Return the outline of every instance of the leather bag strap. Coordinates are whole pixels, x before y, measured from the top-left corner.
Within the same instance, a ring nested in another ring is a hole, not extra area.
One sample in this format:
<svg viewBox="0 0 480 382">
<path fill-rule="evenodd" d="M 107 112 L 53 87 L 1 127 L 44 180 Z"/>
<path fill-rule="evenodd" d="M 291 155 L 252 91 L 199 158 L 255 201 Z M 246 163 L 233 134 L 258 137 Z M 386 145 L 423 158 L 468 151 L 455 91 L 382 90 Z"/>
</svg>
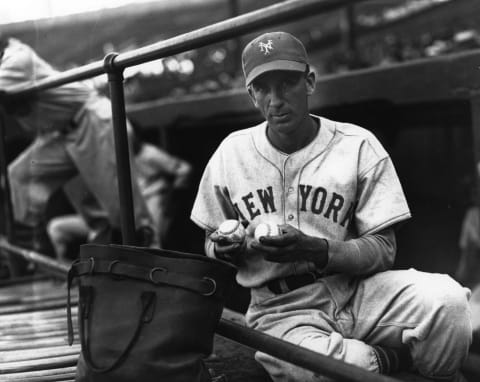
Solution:
<svg viewBox="0 0 480 382">
<path fill-rule="evenodd" d="M 217 283 L 213 278 L 207 277 L 193 277 L 187 273 L 170 272 L 167 268 L 138 266 L 116 260 L 110 261 L 96 260 L 92 257 L 87 260 L 75 260 L 68 273 L 67 282 L 67 318 L 68 342 L 71 346 L 74 340 L 73 329 L 71 314 L 71 306 L 70 289 L 74 278 L 89 275 L 108 275 L 115 278 L 121 278 L 126 277 L 148 282 L 158 286 L 160 284 L 180 287 L 205 296 L 219 295 L 220 291 L 217 288 Z"/>
<path fill-rule="evenodd" d="M 111 261 L 107 261 L 90 258 L 87 260 L 79 260 L 73 263 L 71 269 L 72 277 L 81 277 L 79 276 L 98 274 L 109 275 L 118 278 L 127 277 L 151 283 L 155 285 L 164 284 L 183 288 L 205 296 L 213 296 L 217 291 L 217 284 L 211 277 L 195 277 L 185 273 L 173 272 L 163 267 L 152 267 L 140 266 L 116 260 Z"/>
<path fill-rule="evenodd" d="M 71 287 L 74 276 L 75 275 L 71 268 L 70 268 L 67 275 L 67 324 L 68 338 L 68 342 L 69 346 L 72 346 L 74 339 L 74 335 L 72 319 L 71 308 Z"/>
<path fill-rule="evenodd" d="M 79 308 L 80 312 L 79 317 L 79 324 L 82 350 L 85 361 L 92 371 L 99 373 L 105 373 L 119 366 L 127 357 L 137 340 L 144 324 L 149 322 L 152 320 L 156 296 L 155 292 L 149 291 L 142 292 L 140 299 L 141 306 L 142 306 L 137 324 L 132 336 L 123 350 L 113 363 L 104 367 L 97 366 L 92 360 L 90 349 L 90 337 L 85 330 L 85 323 L 88 319 L 92 307 L 94 295 L 93 287 L 87 286 L 81 287 Z"/>
</svg>

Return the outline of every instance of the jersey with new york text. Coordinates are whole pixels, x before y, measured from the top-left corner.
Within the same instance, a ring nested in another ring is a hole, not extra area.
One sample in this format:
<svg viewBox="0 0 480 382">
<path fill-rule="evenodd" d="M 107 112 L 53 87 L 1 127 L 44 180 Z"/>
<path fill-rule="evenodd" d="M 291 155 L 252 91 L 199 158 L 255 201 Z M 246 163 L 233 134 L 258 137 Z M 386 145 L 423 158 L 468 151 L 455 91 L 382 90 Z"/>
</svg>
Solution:
<svg viewBox="0 0 480 382">
<path fill-rule="evenodd" d="M 205 231 L 213 231 L 226 219 L 241 219 L 251 236 L 259 223 L 268 221 L 279 224 L 290 224 L 308 235 L 329 239 L 344 241 L 381 230 L 407 219 L 411 216 L 401 185 L 390 157 L 381 144 L 371 132 L 354 124 L 336 122 L 325 118 L 312 115 L 321 126 L 314 140 L 305 147 L 291 154 L 282 153 L 270 143 L 266 135 L 267 126 L 266 122 L 250 128 L 234 132 L 224 139 L 206 166 L 190 218 Z M 305 272 L 314 268 L 313 263 L 302 261 L 291 263 L 275 263 L 267 261 L 259 254 L 249 253 L 241 259 L 236 280 L 245 287 L 257 287 L 274 278 Z"/>
</svg>

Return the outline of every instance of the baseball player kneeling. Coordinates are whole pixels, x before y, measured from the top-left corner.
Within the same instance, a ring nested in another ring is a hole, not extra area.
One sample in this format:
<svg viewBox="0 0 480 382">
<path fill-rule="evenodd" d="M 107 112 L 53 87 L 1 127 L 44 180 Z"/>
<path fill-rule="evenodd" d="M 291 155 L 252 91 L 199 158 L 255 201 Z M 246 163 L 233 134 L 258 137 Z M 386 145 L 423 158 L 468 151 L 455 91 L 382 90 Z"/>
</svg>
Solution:
<svg viewBox="0 0 480 382">
<path fill-rule="evenodd" d="M 315 90 L 315 74 L 310 70 L 305 47 L 296 37 L 284 32 L 265 33 L 247 44 L 243 52 L 242 61 L 248 94 L 266 121 L 259 125 L 232 133 L 221 143 L 205 169 L 191 215 L 192 220 L 207 232 L 206 249 L 207 255 L 234 262 L 238 267 L 237 282 L 251 289 L 251 302 L 245 318 L 250 327 L 298 345 L 374 372 L 387 374 L 400 370 L 415 370 L 427 377 L 445 380 L 462 380 L 458 370 L 468 353 L 472 332 L 468 305 L 469 291 L 446 275 L 425 273 L 413 269 L 391 271 L 396 252 L 395 226 L 411 217 L 402 188 L 390 157 L 372 133 L 356 125 L 338 122 L 309 113 L 309 97 Z M 326 378 L 258 352 L 256 358 L 276 381 L 324 381 Z M 231 219 L 240 220 L 245 229 L 242 241 L 233 240 L 217 231 L 222 222 Z M 261 234 L 255 235 L 255 229 L 262 224 Z M 265 228 L 264 222 L 279 229 Z"/>
</svg>

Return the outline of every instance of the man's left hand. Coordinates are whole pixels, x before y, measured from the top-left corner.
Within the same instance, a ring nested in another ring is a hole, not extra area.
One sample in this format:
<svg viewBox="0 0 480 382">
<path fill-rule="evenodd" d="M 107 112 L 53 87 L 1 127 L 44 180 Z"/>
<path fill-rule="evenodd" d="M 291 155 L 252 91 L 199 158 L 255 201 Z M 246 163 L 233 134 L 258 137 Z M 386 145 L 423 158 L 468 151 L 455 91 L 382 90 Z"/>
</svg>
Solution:
<svg viewBox="0 0 480 382">
<path fill-rule="evenodd" d="M 314 262 L 317 267 L 324 267 L 328 261 L 328 244 L 325 239 L 307 235 L 290 225 L 279 225 L 280 235 L 275 236 L 261 236 L 259 242 L 253 240 L 250 244 L 253 249 L 263 254 L 266 260 L 279 263 L 290 262 L 297 262 L 302 260 Z"/>
</svg>

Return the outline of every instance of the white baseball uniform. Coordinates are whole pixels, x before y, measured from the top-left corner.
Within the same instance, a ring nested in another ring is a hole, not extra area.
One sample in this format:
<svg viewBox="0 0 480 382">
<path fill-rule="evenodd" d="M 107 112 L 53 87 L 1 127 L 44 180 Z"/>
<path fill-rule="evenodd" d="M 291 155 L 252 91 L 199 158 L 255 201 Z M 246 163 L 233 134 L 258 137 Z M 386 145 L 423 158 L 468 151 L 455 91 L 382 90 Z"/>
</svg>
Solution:
<svg viewBox="0 0 480 382">
<path fill-rule="evenodd" d="M 340 241 L 375 232 L 409 218 L 410 214 L 402 189 L 390 158 L 376 138 L 368 131 L 352 124 L 338 123 L 321 117 L 321 127 L 317 136 L 308 146 L 290 155 L 280 152 L 269 143 L 266 134 L 266 122 L 249 129 L 235 132 L 224 140 L 209 162 L 203 176 L 191 216 L 193 221 L 207 231 L 214 231 L 223 220 L 238 217 L 248 223 L 248 232 L 252 233 L 259 222 L 270 221 L 280 224 L 288 223 L 306 234 Z M 240 267 L 237 279 L 240 284 L 247 287 L 256 287 L 271 279 L 302 272 L 315 266 L 303 262 L 288 264 L 278 264 L 265 261 L 262 256 L 247 259 L 244 267 Z M 338 259 L 330 259 L 330 266 Z"/>
<path fill-rule="evenodd" d="M 321 124 L 317 136 L 305 147 L 288 155 L 273 147 L 267 138 L 265 122 L 254 127 L 232 133 L 221 144 L 210 160 L 203 175 L 191 215 L 193 221 L 208 232 L 214 231 L 224 219 L 241 218 L 247 227 L 247 233 L 252 235 L 256 226 L 263 221 L 292 225 L 308 235 L 341 242 L 379 232 L 410 217 L 410 212 L 392 162 L 387 152 L 370 132 L 353 124 L 342 123 L 311 115 Z M 328 265 L 322 271 L 324 276 L 313 283 L 278 295 L 265 285 L 268 281 L 315 270 L 314 264 L 302 260 L 294 263 L 267 262 L 261 254 L 249 253 L 242 256 L 238 265 L 237 282 L 251 289 L 251 301 L 246 317 L 249 326 L 261 331 L 372 371 L 378 371 L 378 365 L 371 344 L 396 347 L 408 344 L 416 366 L 424 376 L 453 376 L 468 352 L 471 335 L 467 298 L 470 292 L 447 276 L 427 274 L 413 270 L 380 272 L 372 276 L 355 277 L 342 272 L 351 260 L 339 253 L 329 253 Z M 323 377 L 315 375 L 259 352 L 257 357 L 275 381 L 324 381 Z M 454 313 L 457 325 L 450 325 L 452 318 L 444 308 L 447 303 Z"/>
</svg>

